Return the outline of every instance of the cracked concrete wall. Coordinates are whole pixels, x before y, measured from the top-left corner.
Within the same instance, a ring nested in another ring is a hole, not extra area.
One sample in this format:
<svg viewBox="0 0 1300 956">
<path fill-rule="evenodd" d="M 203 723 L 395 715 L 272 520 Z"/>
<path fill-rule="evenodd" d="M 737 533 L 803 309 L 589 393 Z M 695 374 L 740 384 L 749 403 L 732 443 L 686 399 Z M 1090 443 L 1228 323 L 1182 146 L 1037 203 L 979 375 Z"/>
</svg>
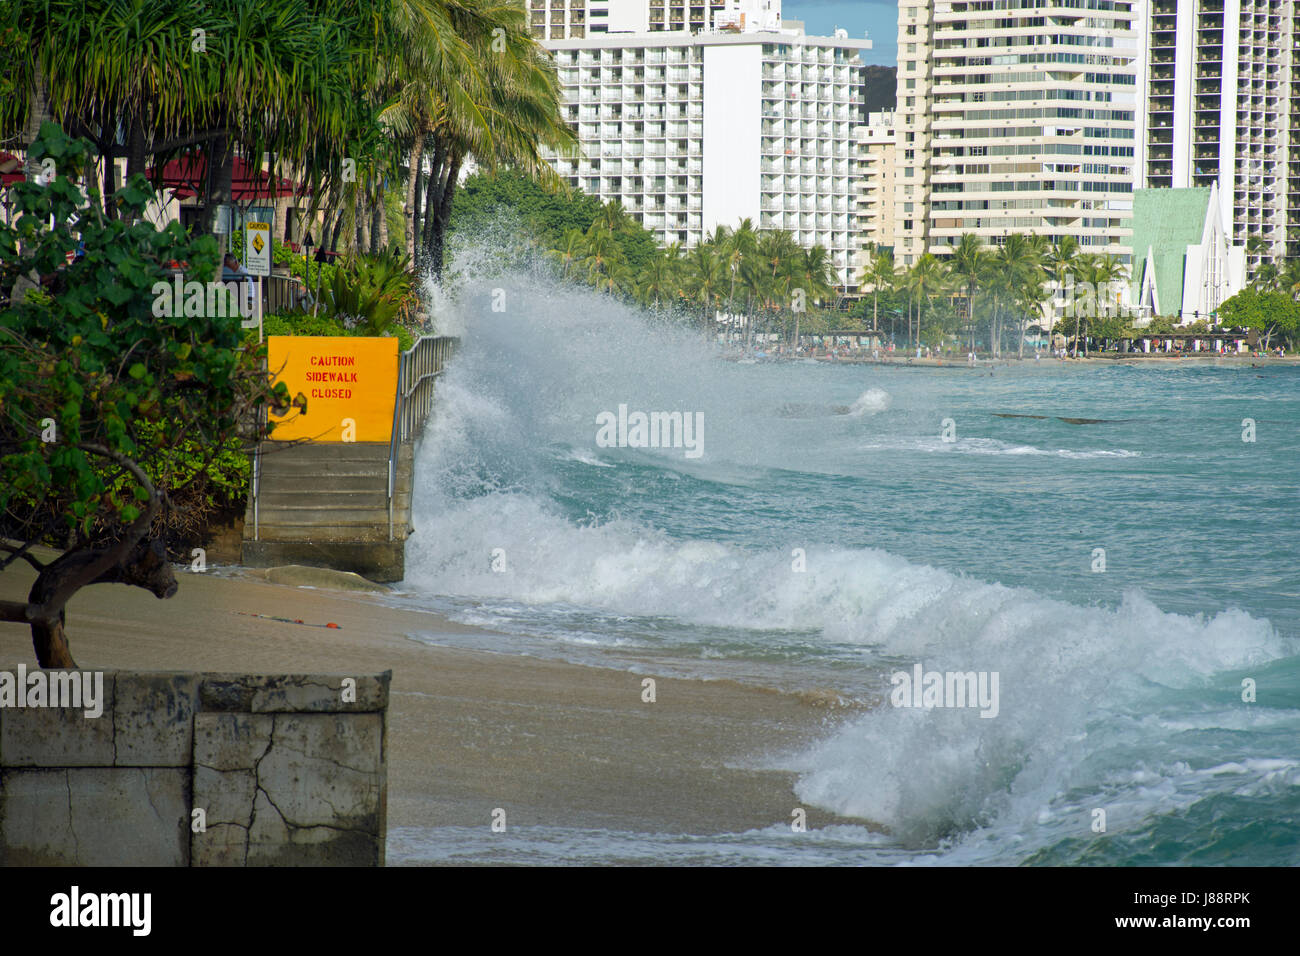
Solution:
<svg viewBox="0 0 1300 956">
<path fill-rule="evenodd" d="M 373 676 L 333 675 L 271 676 L 117 672 L 104 674 L 104 711 L 100 718 L 86 718 L 81 709 L 0 707 L 0 865 L 152 865 L 156 866 L 383 865 L 386 830 L 386 725 L 390 672 Z"/>
</svg>

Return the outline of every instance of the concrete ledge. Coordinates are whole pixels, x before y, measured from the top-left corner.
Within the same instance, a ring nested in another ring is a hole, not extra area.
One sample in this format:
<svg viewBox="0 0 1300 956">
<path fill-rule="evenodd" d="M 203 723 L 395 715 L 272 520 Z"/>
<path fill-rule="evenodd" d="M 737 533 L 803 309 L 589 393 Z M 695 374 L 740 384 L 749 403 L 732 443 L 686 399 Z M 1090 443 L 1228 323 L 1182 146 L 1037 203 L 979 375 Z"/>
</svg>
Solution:
<svg viewBox="0 0 1300 956">
<path fill-rule="evenodd" d="M 81 706 L 0 706 L 0 865 L 383 865 L 386 830 L 386 715 L 391 675 L 272 675 L 108 672 L 97 676 L 103 688 L 95 716 Z M 35 672 L 70 683 L 94 672 Z"/>
<path fill-rule="evenodd" d="M 274 568 L 286 565 L 296 565 L 352 572 L 373 582 L 387 583 L 399 581 L 404 577 L 404 540 L 369 542 L 359 541 L 290 540 L 244 540 L 241 563 L 252 568 Z"/>
</svg>

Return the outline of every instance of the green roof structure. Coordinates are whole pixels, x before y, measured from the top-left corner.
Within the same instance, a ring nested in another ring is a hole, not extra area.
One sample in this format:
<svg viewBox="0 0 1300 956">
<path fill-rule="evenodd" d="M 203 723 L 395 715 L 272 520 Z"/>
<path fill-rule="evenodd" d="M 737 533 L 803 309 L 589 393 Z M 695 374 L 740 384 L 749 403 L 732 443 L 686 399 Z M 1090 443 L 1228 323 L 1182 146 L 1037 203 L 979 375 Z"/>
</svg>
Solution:
<svg viewBox="0 0 1300 956">
<path fill-rule="evenodd" d="M 1202 243 L 1213 192 L 1211 187 L 1188 188 L 1138 189 L 1133 192 L 1133 262 L 1131 273 L 1135 301 L 1142 302 L 1145 286 L 1153 283 L 1157 315 L 1178 316 L 1182 310 L 1187 248 Z"/>
</svg>

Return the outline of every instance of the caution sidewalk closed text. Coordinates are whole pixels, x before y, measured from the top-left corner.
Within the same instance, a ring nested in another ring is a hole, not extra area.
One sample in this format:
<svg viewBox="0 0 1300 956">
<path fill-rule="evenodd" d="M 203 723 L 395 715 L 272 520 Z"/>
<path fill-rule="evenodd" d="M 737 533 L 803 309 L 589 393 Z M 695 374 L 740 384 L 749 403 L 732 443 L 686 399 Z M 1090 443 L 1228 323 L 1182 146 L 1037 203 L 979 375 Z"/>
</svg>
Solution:
<svg viewBox="0 0 1300 956">
<path fill-rule="evenodd" d="M 390 440 L 398 373 L 398 342 L 396 338 L 273 336 L 268 338 L 268 366 L 274 380 L 285 382 L 291 396 L 301 393 L 307 397 L 307 414 L 294 410 L 282 419 L 271 415 L 271 421 L 278 423 L 271 436 L 277 440 L 292 440 L 386 442 Z"/>
</svg>

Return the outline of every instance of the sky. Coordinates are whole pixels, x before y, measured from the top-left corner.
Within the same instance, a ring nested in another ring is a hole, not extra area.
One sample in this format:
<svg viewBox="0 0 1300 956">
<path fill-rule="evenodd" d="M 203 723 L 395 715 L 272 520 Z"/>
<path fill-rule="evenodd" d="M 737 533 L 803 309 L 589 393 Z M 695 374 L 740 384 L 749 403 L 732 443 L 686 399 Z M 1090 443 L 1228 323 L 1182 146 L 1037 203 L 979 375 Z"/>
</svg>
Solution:
<svg viewBox="0 0 1300 956">
<path fill-rule="evenodd" d="M 782 0 L 782 19 L 804 20 L 808 35 L 831 35 L 836 27 L 847 30 L 850 37 L 861 38 L 864 32 L 873 43 L 873 49 L 864 54 L 864 62 L 870 64 L 896 65 L 898 6 L 896 0 Z"/>
</svg>

